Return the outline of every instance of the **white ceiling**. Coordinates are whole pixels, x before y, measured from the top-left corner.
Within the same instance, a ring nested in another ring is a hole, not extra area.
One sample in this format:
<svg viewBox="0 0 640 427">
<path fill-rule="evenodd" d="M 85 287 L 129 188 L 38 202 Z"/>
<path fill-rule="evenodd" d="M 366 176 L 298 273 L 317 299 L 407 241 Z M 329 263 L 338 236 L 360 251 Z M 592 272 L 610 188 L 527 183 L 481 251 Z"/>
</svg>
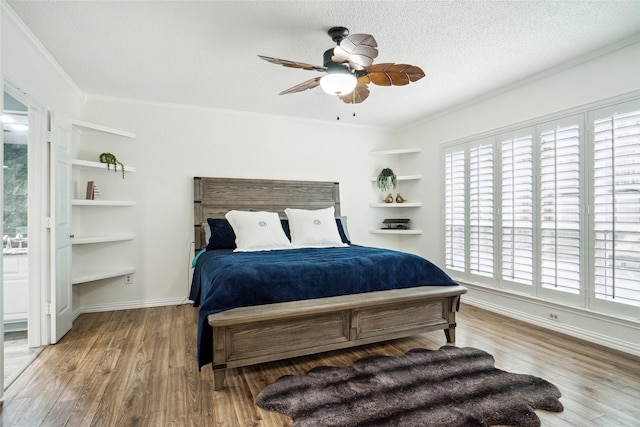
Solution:
<svg viewBox="0 0 640 427">
<path fill-rule="evenodd" d="M 89 94 L 328 121 L 341 117 L 340 123 L 401 128 L 432 115 L 608 46 L 640 37 L 640 1 L 233 1 L 12 1 L 8 3 L 82 91 Z M 338 25 L 348 27 L 352 33 L 371 33 L 378 42 L 379 55 L 374 63 L 391 62 L 412 64 L 423 68 L 427 77 L 403 87 L 383 87 L 370 85 L 371 96 L 361 104 L 350 107 L 318 88 L 300 93 L 278 96 L 281 91 L 320 74 L 315 71 L 285 68 L 260 60 L 258 54 L 313 64 L 322 65 L 322 53 L 335 45 L 326 33 L 329 28 Z"/>
</svg>

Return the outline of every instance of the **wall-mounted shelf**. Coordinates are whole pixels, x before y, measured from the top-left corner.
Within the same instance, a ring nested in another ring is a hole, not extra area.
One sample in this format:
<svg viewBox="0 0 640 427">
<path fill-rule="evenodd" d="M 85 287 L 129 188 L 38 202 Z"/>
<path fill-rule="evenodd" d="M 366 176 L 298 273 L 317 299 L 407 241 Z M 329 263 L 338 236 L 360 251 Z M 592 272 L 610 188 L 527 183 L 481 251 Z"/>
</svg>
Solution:
<svg viewBox="0 0 640 427">
<path fill-rule="evenodd" d="M 423 178 L 423 174 L 414 174 L 412 175 L 397 175 L 396 179 L 398 180 L 396 181 L 404 181 L 419 180 Z M 372 177 L 369 179 L 373 182 L 377 182 L 377 177 Z"/>
<path fill-rule="evenodd" d="M 71 241 L 73 245 L 75 245 L 101 243 L 115 242 L 131 240 L 135 239 L 135 235 L 131 234 L 119 234 L 117 235 L 88 236 L 73 237 Z"/>
<path fill-rule="evenodd" d="M 406 202 L 402 203 L 371 203 L 369 206 L 373 208 L 414 208 L 421 207 L 423 203 L 419 202 Z"/>
<path fill-rule="evenodd" d="M 423 231 L 419 229 L 396 230 L 392 229 L 371 229 L 368 233 L 375 234 L 388 234 L 411 235 L 419 235 L 423 233 Z"/>
<path fill-rule="evenodd" d="M 96 124 L 75 119 L 72 119 L 71 122 L 72 126 L 76 127 L 81 129 L 81 130 L 94 132 L 111 134 L 129 138 L 135 138 L 137 134 L 130 132 L 108 127 Z"/>
<path fill-rule="evenodd" d="M 136 206 L 136 201 L 120 200 L 94 200 L 78 199 L 74 199 L 70 202 L 75 206 Z"/>
<path fill-rule="evenodd" d="M 407 154 L 411 154 L 420 153 L 423 149 L 415 147 L 417 148 L 405 148 L 385 150 L 378 150 L 370 151 L 369 154 L 372 155 L 392 155 Z"/>
<path fill-rule="evenodd" d="M 72 159 L 71 163 L 75 166 L 83 167 L 100 169 L 109 170 L 113 171 L 113 165 L 108 165 L 104 163 L 79 159 Z M 135 172 L 136 168 L 132 166 L 126 165 L 124 167 L 125 172 Z M 118 171 L 120 171 L 120 165 L 118 165 Z"/>
<path fill-rule="evenodd" d="M 72 278 L 72 284 L 78 284 L 90 282 L 100 280 L 132 274 L 134 274 L 136 271 L 135 267 L 125 266 L 121 267 L 114 267 L 109 269 L 97 271 L 85 272 L 79 272 L 75 274 Z"/>
</svg>

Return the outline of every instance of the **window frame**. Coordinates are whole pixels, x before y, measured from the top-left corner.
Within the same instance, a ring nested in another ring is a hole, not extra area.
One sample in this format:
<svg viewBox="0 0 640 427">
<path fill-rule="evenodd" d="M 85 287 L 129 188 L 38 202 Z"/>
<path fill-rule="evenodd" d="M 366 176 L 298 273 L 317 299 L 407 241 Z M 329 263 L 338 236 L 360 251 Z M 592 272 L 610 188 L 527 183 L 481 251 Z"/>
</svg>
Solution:
<svg viewBox="0 0 640 427">
<path fill-rule="evenodd" d="M 512 125 L 462 139 L 441 144 L 442 170 L 441 176 L 445 178 L 444 161 L 446 153 L 463 150 L 465 165 L 465 268 L 464 272 L 443 268 L 455 279 L 473 284 L 546 300 L 551 302 L 623 318 L 640 319 L 640 307 L 616 302 L 602 300 L 595 297 L 595 272 L 594 268 L 595 246 L 595 234 L 593 214 L 594 199 L 593 164 L 594 118 L 603 117 L 610 111 L 628 112 L 640 110 L 640 90 L 631 93 Z M 578 293 L 571 293 L 543 286 L 541 282 L 541 223 L 542 219 L 541 204 L 541 134 L 553 128 L 562 127 L 568 124 L 579 125 L 579 178 L 580 182 L 578 215 L 580 226 L 579 238 L 580 280 Z M 503 254 L 502 145 L 502 140 L 513 135 L 522 135 L 528 131 L 533 137 L 533 252 L 533 271 L 532 286 L 503 279 Z M 494 161 L 493 194 L 494 212 L 493 277 L 473 274 L 470 268 L 470 210 L 470 148 L 493 140 L 493 157 Z M 443 184 L 442 191 L 442 219 L 448 214 L 444 203 L 445 195 Z M 442 244 L 444 256 L 447 245 L 446 224 L 444 224 L 445 238 Z"/>
<path fill-rule="evenodd" d="M 593 123 L 597 120 L 615 114 L 616 112 L 625 111 L 640 110 L 640 98 L 638 98 L 603 106 L 590 110 L 587 114 L 587 123 L 589 123 L 589 129 L 590 135 L 588 155 L 586 161 L 589 166 L 586 177 L 587 181 L 592 184 L 594 179 L 595 165 L 595 156 L 593 151 L 594 141 L 594 130 Z M 588 267 L 588 272 L 590 280 L 586 281 L 589 287 L 587 298 L 588 298 L 588 307 L 596 311 L 609 314 L 616 313 L 620 316 L 640 318 L 640 307 L 601 299 L 595 297 L 595 263 L 591 261 Z M 591 191 L 588 195 L 589 215 L 590 227 L 595 227 L 594 222 L 595 192 Z M 589 241 L 589 253 L 595 254 L 595 235 Z M 590 257 L 589 261 L 595 260 L 595 257 Z"/>
</svg>

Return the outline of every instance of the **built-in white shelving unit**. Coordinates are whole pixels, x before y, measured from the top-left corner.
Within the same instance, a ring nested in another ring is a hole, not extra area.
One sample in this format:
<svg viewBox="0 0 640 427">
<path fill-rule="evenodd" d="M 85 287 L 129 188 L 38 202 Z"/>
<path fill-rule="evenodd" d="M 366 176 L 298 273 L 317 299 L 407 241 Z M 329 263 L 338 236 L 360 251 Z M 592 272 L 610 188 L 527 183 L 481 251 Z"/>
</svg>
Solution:
<svg viewBox="0 0 640 427">
<path fill-rule="evenodd" d="M 113 170 L 113 165 L 110 166 L 104 163 L 92 161 L 77 159 L 72 159 L 71 163 L 74 166 L 92 168 Z M 125 172 L 135 172 L 137 168 L 127 165 L 124 166 Z M 118 164 L 118 172 L 120 167 Z"/>
<path fill-rule="evenodd" d="M 387 229 L 373 229 L 368 231 L 372 234 L 389 234 L 410 235 L 417 235 L 422 234 L 422 230 L 416 229 L 401 230 Z"/>
<path fill-rule="evenodd" d="M 369 206 L 373 208 L 398 209 L 407 208 L 414 208 L 421 207 L 423 203 L 419 202 L 409 202 L 397 203 L 393 202 L 395 203 L 371 203 Z"/>
<path fill-rule="evenodd" d="M 74 199 L 70 202 L 75 206 L 135 206 L 137 202 L 128 200 L 108 200 L 102 199 L 96 200 Z"/>
<path fill-rule="evenodd" d="M 108 269 L 85 272 L 76 272 L 72 277 L 72 284 L 78 284 L 90 282 L 116 277 L 123 276 L 136 273 L 135 267 L 127 266 L 120 267 L 112 267 Z"/>
<path fill-rule="evenodd" d="M 400 203 L 394 202 L 390 203 L 378 202 L 368 204 L 371 208 L 395 210 L 403 210 L 410 208 L 420 208 L 423 202 L 413 201 Z M 417 148 L 405 148 L 385 150 L 378 150 L 372 151 L 368 154 L 375 156 L 387 156 L 410 155 L 420 153 L 423 149 Z M 376 229 L 371 229 L 368 231 L 372 234 L 405 235 L 417 235 L 422 234 L 422 230 L 418 229 L 391 229 L 380 228 Z M 423 178 L 423 174 L 407 174 L 405 175 L 397 174 L 397 182 L 408 181 L 417 181 Z M 375 176 L 370 178 L 370 181 L 377 182 L 377 177 Z M 405 198 L 407 195 L 403 193 Z"/>
<path fill-rule="evenodd" d="M 72 236 L 71 241 L 74 247 L 74 260 L 72 260 L 72 284 L 79 284 L 134 274 L 137 269 L 132 265 L 121 265 L 116 262 L 110 266 L 110 261 L 91 253 L 89 246 L 130 241 L 135 239 L 135 234 L 124 232 L 109 232 L 101 234 L 103 223 L 93 226 L 84 224 L 83 230 L 89 229 L 86 234 L 82 233 Z M 77 174 L 83 177 L 92 176 L 99 176 L 101 182 L 123 179 L 121 165 L 114 172 L 114 166 L 87 159 L 76 158 L 71 161 L 75 175 Z M 136 206 L 135 200 L 120 200 L 105 198 L 91 200 L 77 198 L 71 200 L 71 205 L 76 208 L 73 213 L 73 218 L 80 221 L 90 213 L 85 209 L 97 209 L 127 207 Z M 137 137 L 134 133 L 79 120 L 71 120 L 72 127 L 78 129 L 81 146 L 83 141 L 83 134 L 87 134 L 118 137 L 118 139 Z M 129 165 L 124 165 L 124 173 L 136 172 L 136 168 Z M 76 256 L 84 258 L 81 266 L 75 260 Z M 104 246 L 102 250 L 110 251 L 114 249 L 109 246 Z M 112 223 L 110 229 L 119 225 Z M 78 179 L 82 185 L 83 180 Z M 86 268 L 89 264 L 92 268 Z M 94 232 L 89 231 L 93 228 Z"/>
<path fill-rule="evenodd" d="M 128 138 L 134 138 L 136 137 L 135 133 L 130 132 L 117 129 L 101 125 L 79 120 L 75 119 L 71 119 L 71 123 L 73 127 L 79 128 L 84 131 L 96 132 L 120 136 Z"/>
<path fill-rule="evenodd" d="M 416 154 L 421 152 L 423 150 L 420 148 L 417 147 L 413 148 L 405 148 L 385 150 L 378 150 L 370 151 L 369 155 L 382 155 L 386 156 L 388 155 L 411 154 Z"/>
<path fill-rule="evenodd" d="M 72 244 L 75 245 L 87 244 L 102 243 L 115 242 L 131 240 L 135 239 L 135 234 L 115 234 L 113 235 L 85 236 L 77 237 L 72 237 Z"/>
<path fill-rule="evenodd" d="M 422 179 L 423 175 L 421 174 L 416 174 L 412 175 L 397 175 L 397 181 L 407 181 L 418 180 Z M 369 179 L 373 182 L 377 182 L 377 177 L 372 177 Z"/>
</svg>

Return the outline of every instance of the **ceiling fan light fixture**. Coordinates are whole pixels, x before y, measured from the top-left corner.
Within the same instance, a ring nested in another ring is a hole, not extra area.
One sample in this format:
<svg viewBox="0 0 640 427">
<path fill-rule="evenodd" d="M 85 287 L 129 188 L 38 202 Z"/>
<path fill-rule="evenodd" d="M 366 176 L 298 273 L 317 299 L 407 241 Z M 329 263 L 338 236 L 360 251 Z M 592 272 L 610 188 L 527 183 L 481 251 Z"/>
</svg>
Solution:
<svg viewBox="0 0 640 427">
<path fill-rule="evenodd" d="M 320 79 L 320 86 L 327 94 L 334 95 L 345 95 L 351 93 L 355 88 L 357 84 L 357 79 L 355 75 L 347 71 L 345 72 L 335 72 L 327 74 Z"/>
</svg>

